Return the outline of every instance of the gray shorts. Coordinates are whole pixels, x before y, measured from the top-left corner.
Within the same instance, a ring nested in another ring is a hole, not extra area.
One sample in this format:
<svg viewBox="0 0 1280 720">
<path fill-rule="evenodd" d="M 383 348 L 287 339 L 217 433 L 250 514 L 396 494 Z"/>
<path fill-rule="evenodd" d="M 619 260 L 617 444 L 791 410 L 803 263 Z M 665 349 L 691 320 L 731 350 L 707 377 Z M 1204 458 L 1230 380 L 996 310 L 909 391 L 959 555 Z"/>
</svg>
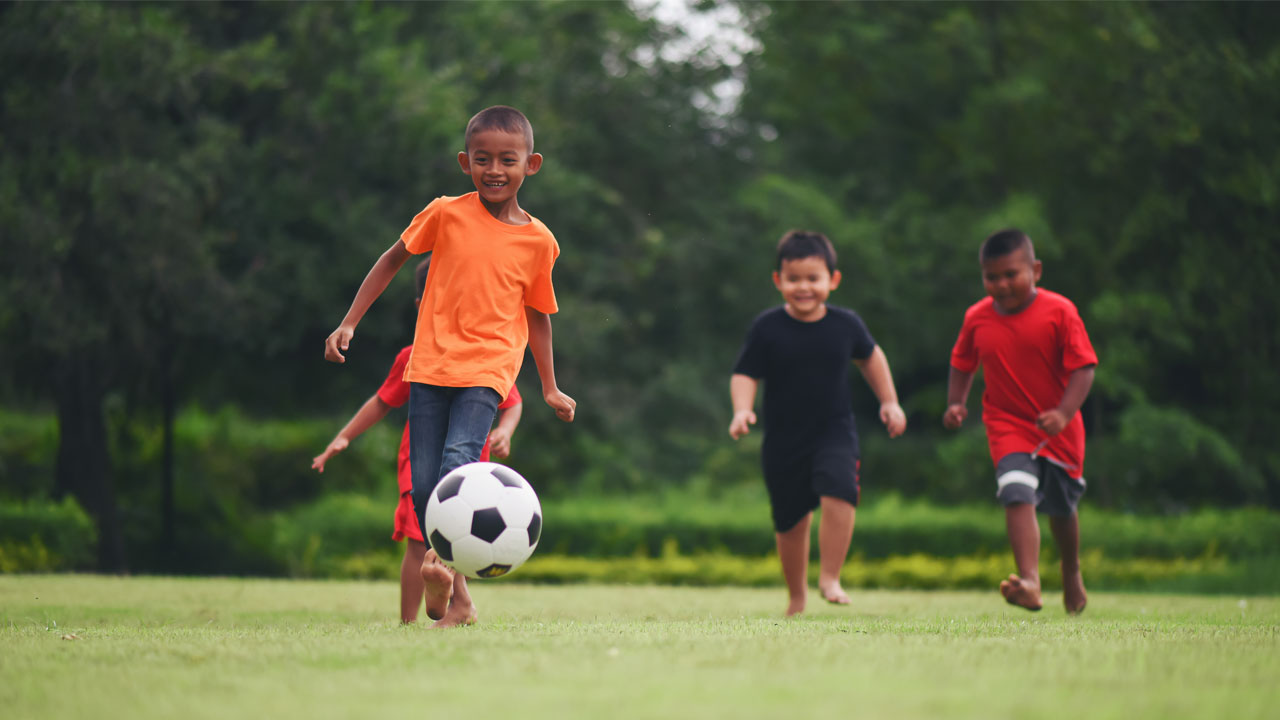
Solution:
<svg viewBox="0 0 1280 720">
<path fill-rule="evenodd" d="M 1071 477 L 1065 469 L 1045 457 L 1033 458 L 1027 453 L 1010 453 L 999 460 L 996 466 L 997 497 L 1004 506 L 1020 503 L 1031 503 L 1040 511 L 1052 516 L 1069 516 L 1075 514 L 1079 501 L 1085 490 L 1085 480 Z"/>
</svg>

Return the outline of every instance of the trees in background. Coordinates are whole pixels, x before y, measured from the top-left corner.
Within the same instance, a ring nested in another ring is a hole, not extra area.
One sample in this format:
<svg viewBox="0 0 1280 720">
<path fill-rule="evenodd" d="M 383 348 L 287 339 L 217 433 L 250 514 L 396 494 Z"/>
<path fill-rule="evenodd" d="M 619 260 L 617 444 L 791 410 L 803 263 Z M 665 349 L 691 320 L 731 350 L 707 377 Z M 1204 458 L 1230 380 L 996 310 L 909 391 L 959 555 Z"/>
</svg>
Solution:
<svg viewBox="0 0 1280 720">
<path fill-rule="evenodd" d="M 1280 389 L 1275 373 L 1277 299 L 1267 291 L 1280 269 L 1270 227 L 1278 204 L 1280 21 L 1268 4 L 1078 5 L 780 3 L 743 6 L 759 48 L 739 67 L 708 51 L 674 55 L 662 49 L 680 34 L 619 4 L 571 3 L 383 4 L 20 4 L 0 6 L 0 339 L 0 396 L 13 404 L 56 408 L 62 440 L 52 490 L 74 494 L 99 519 L 103 567 L 121 569 L 140 535 L 174 548 L 175 521 L 212 523 L 210 534 L 234 532 L 238 515 L 290 505 L 325 491 L 298 457 L 296 473 L 250 468 L 210 482 L 186 482 L 172 421 L 179 408 L 235 406 L 255 417 L 339 416 L 368 394 L 409 334 L 410 282 L 405 272 L 363 321 L 348 365 L 326 365 L 319 350 L 372 261 L 431 197 L 470 190 L 454 160 L 468 116 L 487 104 L 516 104 L 532 117 L 546 168 L 525 187 L 523 202 L 559 236 L 557 370 L 582 409 L 573 427 L 552 422 L 537 402 L 536 375 L 524 374 L 530 405 L 513 460 L 546 491 L 641 490 L 672 482 L 754 483 L 755 451 L 725 440 L 727 373 L 749 318 L 778 299 L 768 280 L 774 241 L 787 228 L 806 225 L 833 237 L 848 279 L 834 300 L 860 309 L 889 355 L 913 425 L 906 439 L 889 443 L 865 420 L 866 449 L 883 486 L 955 499 L 982 496 L 989 484 L 978 429 L 947 437 L 938 428 L 948 352 L 965 306 L 980 296 L 975 247 L 989 231 L 1012 224 L 1029 230 L 1046 265 L 1044 283 L 1078 302 L 1103 361 L 1087 414 L 1095 498 L 1119 506 L 1280 501 L 1280 454 L 1270 441 Z M 142 463 L 144 426 L 168 428 L 161 463 Z M 745 84 L 737 106 L 727 111 L 704 102 L 732 77 Z"/>
<path fill-rule="evenodd" d="M 753 61 L 742 121 L 772 139 L 756 143 L 770 168 L 747 191 L 762 218 L 773 216 L 780 200 L 789 206 L 780 217 L 832 227 L 863 286 L 857 300 L 879 327 L 906 382 L 906 398 L 929 399 L 916 426 L 934 423 L 945 380 L 946 354 L 966 305 L 981 296 L 975 257 L 978 242 L 993 230 L 1013 225 L 1029 230 L 1046 265 L 1043 283 L 1077 301 L 1102 359 L 1087 415 L 1092 434 L 1091 473 L 1098 495 L 1115 503 L 1280 502 L 1280 456 L 1267 436 L 1280 421 L 1269 399 L 1280 395 L 1280 379 L 1270 369 L 1280 337 L 1273 327 L 1280 300 L 1266 289 L 1280 272 L 1272 227 L 1280 194 L 1273 169 L 1279 162 L 1280 17 L 1275 8 L 1249 4 L 840 4 L 822 5 L 775 3 L 757 31 L 764 49 Z"/>
</svg>

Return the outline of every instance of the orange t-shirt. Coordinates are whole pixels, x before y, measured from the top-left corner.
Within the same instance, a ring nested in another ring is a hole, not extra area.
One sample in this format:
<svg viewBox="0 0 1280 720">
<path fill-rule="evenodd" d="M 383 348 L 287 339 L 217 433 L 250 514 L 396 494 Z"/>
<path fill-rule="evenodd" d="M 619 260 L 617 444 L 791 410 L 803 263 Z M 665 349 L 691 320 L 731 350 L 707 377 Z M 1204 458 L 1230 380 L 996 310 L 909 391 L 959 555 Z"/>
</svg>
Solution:
<svg viewBox="0 0 1280 720">
<path fill-rule="evenodd" d="M 560 248 L 547 226 L 531 216 L 528 225 L 509 225 L 494 218 L 483 205 L 476 192 L 457 197 L 440 196 L 419 213 L 400 237 L 409 253 L 433 253 L 417 320 L 413 348 L 404 376 L 406 381 L 449 387 L 491 387 L 503 397 L 518 376 L 528 339 L 525 306 L 551 315 L 558 310 L 551 279 L 552 269 Z"/>
</svg>

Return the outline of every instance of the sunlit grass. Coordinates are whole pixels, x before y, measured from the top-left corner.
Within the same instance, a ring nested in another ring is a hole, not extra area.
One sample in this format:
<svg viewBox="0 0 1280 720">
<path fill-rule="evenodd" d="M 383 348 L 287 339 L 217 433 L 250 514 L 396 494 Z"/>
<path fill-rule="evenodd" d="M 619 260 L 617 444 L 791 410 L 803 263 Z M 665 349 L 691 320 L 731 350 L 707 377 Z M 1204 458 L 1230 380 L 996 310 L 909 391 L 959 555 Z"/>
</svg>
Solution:
<svg viewBox="0 0 1280 720">
<path fill-rule="evenodd" d="M 861 717 L 929 718 L 936 717 L 1269 717 L 1276 709 L 1280 646 L 1280 598 L 1094 594 L 1083 617 L 1066 618 L 1054 596 L 1038 615 L 1006 607 L 993 592 L 856 592 L 851 609 L 813 602 L 806 617 L 788 622 L 778 617 L 785 600 L 782 589 L 519 585 L 504 581 L 476 585 L 483 623 L 445 633 L 396 623 L 397 588 L 394 583 L 0 575 L 0 714 L 7 718 L 214 718 L 263 717 L 778 718 L 834 712 Z"/>
</svg>

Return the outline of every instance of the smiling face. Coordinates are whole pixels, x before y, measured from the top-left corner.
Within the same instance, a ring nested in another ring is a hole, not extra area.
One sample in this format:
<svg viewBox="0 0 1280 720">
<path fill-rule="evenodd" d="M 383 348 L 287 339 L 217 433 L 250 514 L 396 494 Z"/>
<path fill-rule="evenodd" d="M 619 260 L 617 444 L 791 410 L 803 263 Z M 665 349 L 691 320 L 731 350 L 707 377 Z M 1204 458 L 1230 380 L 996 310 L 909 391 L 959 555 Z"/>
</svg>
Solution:
<svg viewBox="0 0 1280 720">
<path fill-rule="evenodd" d="M 838 287 L 841 278 L 839 270 L 829 271 L 825 258 L 819 255 L 800 258 L 782 260 L 780 270 L 773 273 L 773 281 L 785 301 L 787 314 L 798 320 L 812 322 L 821 319 L 826 313 L 826 301 L 830 293 Z"/>
<path fill-rule="evenodd" d="M 480 130 L 470 137 L 467 150 L 458 154 L 458 160 L 463 172 L 470 175 L 482 201 L 495 217 L 504 221 L 503 213 L 519 210 L 515 200 L 517 192 L 526 176 L 535 174 L 540 168 L 543 157 L 537 153 L 530 153 L 525 134 L 499 130 Z"/>
<path fill-rule="evenodd" d="M 981 262 L 984 287 L 986 291 L 993 299 L 998 310 L 1005 314 L 1013 314 L 1026 308 L 1035 297 L 1035 287 L 1041 276 L 1042 266 L 1040 261 L 1036 260 L 1025 246 L 1013 252 L 987 259 Z"/>
</svg>

